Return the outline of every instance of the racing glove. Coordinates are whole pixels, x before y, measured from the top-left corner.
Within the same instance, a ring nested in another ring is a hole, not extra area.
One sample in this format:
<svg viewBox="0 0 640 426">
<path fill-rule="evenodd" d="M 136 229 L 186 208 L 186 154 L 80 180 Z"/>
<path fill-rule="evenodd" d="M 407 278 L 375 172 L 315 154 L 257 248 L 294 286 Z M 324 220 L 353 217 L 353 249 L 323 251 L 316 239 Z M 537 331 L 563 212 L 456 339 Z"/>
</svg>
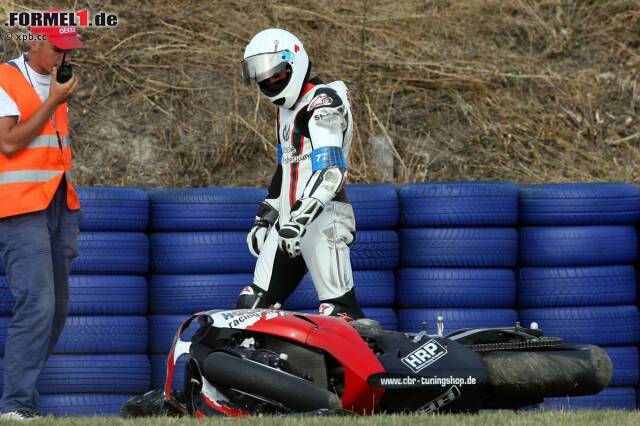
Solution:
<svg viewBox="0 0 640 426">
<path fill-rule="evenodd" d="M 266 201 L 261 203 L 255 218 L 255 223 L 247 235 L 247 243 L 250 253 L 257 258 L 260 253 L 265 240 L 270 229 L 277 220 L 279 215 L 277 210 Z"/>
<path fill-rule="evenodd" d="M 279 238 L 278 243 L 280 250 L 287 254 L 290 258 L 294 258 L 300 255 L 301 249 L 301 239 L 306 231 L 305 227 L 318 216 L 324 207 L 323 203 L 312 197 L 308 197 L 297 201 L 292 209 L 290 220 L 281 226 L 279 232 Z"/>
</svg>

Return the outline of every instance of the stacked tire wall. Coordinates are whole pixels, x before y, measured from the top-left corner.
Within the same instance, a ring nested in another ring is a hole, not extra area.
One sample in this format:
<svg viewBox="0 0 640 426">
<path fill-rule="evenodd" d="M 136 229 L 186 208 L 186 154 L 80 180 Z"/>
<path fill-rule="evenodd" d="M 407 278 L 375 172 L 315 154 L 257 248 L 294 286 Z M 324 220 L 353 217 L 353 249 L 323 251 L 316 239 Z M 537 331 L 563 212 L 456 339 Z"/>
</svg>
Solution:
<svg viewBox="0 0 640 426">
<path fill-rule="evenodd" d="M 246 245 L 246 233 L 252 227 L 259 204 L 266 196 L 266 190 L 249 188 L 154 190 L 149 192 L 151 203 L 151 227 L 150 328 L 150 345 L 153 387 L 160 387 L 164 382 L 166 357 L 176 330 L 182 321 L 190 314 L 202 310 L 232 308 L 241 289 L 252 283 L 256 259 L 251 256 Z M 357 296 L 367 315 L 378 320 L 390 330 L 397 327 L 395 314 L 393 310 L 395 281 L 394 271 L 399 261 L 399 243 L 395 229 L 398 219 L 398 201 L 395 187 L 388 185 L 351 185 L 347 190 L 354 209 L 358 229 L 355 241 L 351 246 L 351 257 Z M 319 302 L 308 274 L 285 305 L 285 309 L 317 312 Z M 176 377 L 180 377 L 184 365 L 180 361 Z"/>
<path fill-rule="evenodd" d="M 558 184 L 520 186 L 520 267 L 518 271 L 518 294 L 519 316 L 524 325 L 536 320 L 545 334 L 562 337 L 566 342 L 589 343 L 601 346 L 608 352 L 613 364 L 613 376 L 609 387 L 597 395 L 572 398 L 552 398 L 545 400 L 544 407 L 569 409 L 592 408 L 632 409 L 636 408 L 636 392 L 634 388 L 638 383 L 640 328 L 640 318 L 638 314 L 635 264 L 638 244 L 635 225 L 640 217 L 640 188 L 627 184 Z"/>
<path fill-rule="evenodd" d="M 598 395 L 576 398 L 547 399 L 545 408 L 634 408 L 638 381 L 640 329 L 636 269 L 638 255 L 636 226 L 640 220 L 640 189 L 628 184 L 592 184 L 516 186 L 510 183 L 441 183 L 401 185 L 352 185 L 347 188 L 356 215 L 357 231 L 351 252 L 356 294 L 365 314 L 381 322 L 385 328 L 417 332 L 426 321 L 428 333 L 436 333 L 436 316 L 445 317 L 445 333 L 465 327 L 510 326 L 518 319 L 526 326 L 535 320 L 547 335 L 558 335 L 567 341 L 598 344 L 606 349 L 615 365 L 611 386 Z M 80 255 L 72 267 L 70 316 L 64 332 L 39 381 L 43 412 L 61 415 L 116 414 L 125 399 L 163 385 L 167 352 L 179 324 L 195 311 L 232 308 L 240 289 L 252 282 L 255 260 L 247 251 L 245 238 L 266 190 L 250 188 L 224 188 L 146 191 L 122 188 L 84 188 L 79 190 L 84 214 L 81 224 Z M 316 312 L 319 302 L 308 275 L 283 308 L 298 311 Z M 13 301 L 0 263 L 0 352 L 2 356 Z M 179 387 L 183 364 L 179 362 L 175 384 Z"/>
<path fill-rule="evenodd" d="M 145 392 L 150 387 L 150 362 L 147 353 L 147 286 L 146 275 L 149 263 L 149 245 L 146 231 L 149 215 L 148 196 L 144 190 L 107 188 L 81 188 L 78 192 L 82 203 L 83 217 L 80 226 L 79 255 L 72 267 L 70 281 L 70 312 L 65 328 L 39 379 L 38 388 L 41 394 L 41 410 L 43 414 L 68 415 L 81 415 L 94 414 L 109 415 L 118 413 L 121 404 L 133 395 Z M 0 277 L 0 354 L 4 355 L 4 345 L 14 303 L 5 275 Z M 0 370 L 5 367 L 0 359 Z"/>
<path fill-rule="evenodd" d="M 514 308 L 516 289 L 514 268 L 517 261 L 517 186 L 510 183 L 444 183 L 440 184 L 411 184 L 399 188 L 401 219 L 400 239 L 401 247 L 401 266 L 397 275 L 397 298 L 399 325 L 402 331 L 419 331 L 425 322 L 428 332 L 435 333 L 437 316 L 444 317 L 445 333 L 459 328 L 512 326 L 518 317 Z"/>
</svg>

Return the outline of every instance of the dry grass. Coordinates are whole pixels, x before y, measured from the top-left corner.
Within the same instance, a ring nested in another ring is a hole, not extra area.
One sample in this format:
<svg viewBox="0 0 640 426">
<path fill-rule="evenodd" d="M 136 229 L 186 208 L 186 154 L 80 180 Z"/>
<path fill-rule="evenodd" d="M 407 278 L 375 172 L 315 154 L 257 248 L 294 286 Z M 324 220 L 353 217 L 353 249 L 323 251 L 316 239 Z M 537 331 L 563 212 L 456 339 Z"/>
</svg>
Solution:
<svg viewBox="0 0 640 426">
<path fill-rule="evenodd" d="M 440 0 L 270 1 L 100 1 L 56 2 L 67 9 L 116 12 L 121 20 L 117 29 L 85 30 L 84 39 L 90 48 L 75 57 L 83 87 L 71 103 L 76 156 L 76 175 L 81 184 L 161 186 L 262 185 L 269 179 L 274 162 L 273 107 L 253 89 L 239 84 L 238 65 L 245 45 L 256 31 L 273 26 L 287 28 L 301 38 L 314 61 L 314 70 L 326 80 L 343 79 L 352 90 L 356 123 L 350 175 L 353 182 L 381 181 L 381 176 L 372 159 L 369 137 L 384 134 L 394 142 L 396 181 L 505 179 L 523 182 L 605 180 L 640 181 L 640 3 L 636 0 Z M 3 58 L 10 58 L 22 47 L 3 40 Z M 0 3 L 0 14 L 27 6 L 7 1 Z M 47 8 L 50 1 L 28 1 L 29 9 Z"/>
</svg>

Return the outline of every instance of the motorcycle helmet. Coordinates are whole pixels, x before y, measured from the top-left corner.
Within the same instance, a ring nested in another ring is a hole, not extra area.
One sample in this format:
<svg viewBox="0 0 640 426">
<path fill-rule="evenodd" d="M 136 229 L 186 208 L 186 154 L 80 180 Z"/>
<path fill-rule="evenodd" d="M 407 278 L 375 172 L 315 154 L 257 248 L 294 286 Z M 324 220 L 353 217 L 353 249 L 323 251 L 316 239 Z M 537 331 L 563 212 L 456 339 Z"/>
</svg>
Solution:
<svg viewBox="0 0 640 426">
<path fill-rule="evenodd" d="M 241 77 L 245 84 L 255 83 L 259 85 L 262 92 L 272 103 L 289 109 L 294 106 L 299 97 L 310 70 L 310 63 L 309 58 L 302 44 L 298 38 L 289 32 L 281 29 L 266 29 L 255 35 L 246 47 L 241 65 Z M 286 78 L 271 84 L 267 81 L 282 72 L 286 72 Z"/>
</svg>

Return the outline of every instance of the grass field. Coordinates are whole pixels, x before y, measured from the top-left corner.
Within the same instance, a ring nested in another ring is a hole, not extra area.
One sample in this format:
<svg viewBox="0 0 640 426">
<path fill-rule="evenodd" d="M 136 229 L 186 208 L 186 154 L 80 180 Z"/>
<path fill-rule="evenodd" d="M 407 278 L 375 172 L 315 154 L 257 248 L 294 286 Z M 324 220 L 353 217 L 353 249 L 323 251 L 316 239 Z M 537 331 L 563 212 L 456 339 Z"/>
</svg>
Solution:
<svg viewBox="0 0 640 426">
<path fill-rule="evenodd" d="M 320 417 L 308 418 L 298 417 L 231 419 L 225 418 L 200 420 L 180 418 L 157 418 L 135 419 L 105 418 L 56 418 L 50 417 L 28 423 L 34 426 L 82 426 L 86 425 L 97 426 L 121 426 L 190 425 L 229 425 L 231 421 L 236 426 L 319 426 L 368 425 L 402 426 L 407 425 L 470 426 L 509 425 L 553 426 L 614 425 L 619 426 L 640 424 L 640 411 L 631 412 L 617 411 L 593 411 L 571 412 L 547 411 L 525 413 L 503 412 L 484 413 L 477 415 L 445 415 L 399 416 L 343 417 Z M 1 425 L 12 424 L 3 421 Z"/>
</svg>

